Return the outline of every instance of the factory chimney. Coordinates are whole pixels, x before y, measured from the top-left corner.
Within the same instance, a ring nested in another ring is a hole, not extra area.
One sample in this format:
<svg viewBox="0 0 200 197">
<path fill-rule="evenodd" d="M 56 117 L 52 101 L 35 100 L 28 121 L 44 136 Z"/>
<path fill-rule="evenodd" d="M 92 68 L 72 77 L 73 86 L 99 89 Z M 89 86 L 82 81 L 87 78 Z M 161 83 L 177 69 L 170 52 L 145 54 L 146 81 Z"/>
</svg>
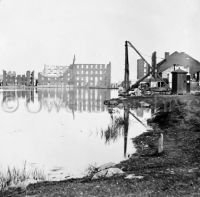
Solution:
<svg viewBox="0 0 200 197">
<path fill-rule="evenodd" d="M 168 58 L 170 53 L 169 52 L 165 52 L 165 59 L 167 59 Z"/>
</svg>

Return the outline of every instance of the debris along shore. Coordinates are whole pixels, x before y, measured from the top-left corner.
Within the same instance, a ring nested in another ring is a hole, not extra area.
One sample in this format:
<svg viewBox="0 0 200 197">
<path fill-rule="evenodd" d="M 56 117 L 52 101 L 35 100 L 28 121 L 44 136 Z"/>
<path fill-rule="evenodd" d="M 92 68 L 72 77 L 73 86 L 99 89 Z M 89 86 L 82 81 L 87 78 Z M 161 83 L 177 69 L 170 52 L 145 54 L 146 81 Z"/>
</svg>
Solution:
<svg viewBox="0 0 200 197">
<path fill-rule="evenodd" d="M 200 114 L 200 108 L 199 106 L 200 98 L 197 97 L 190 102 L 188 98 L 178 96 L 176 102 L 167 103 L 167 105 L 171 105 L 170 111 L 164 111 L 164 105 L 159 105 L 159 111 L 147 122 L 152 125 L 153 130 L 147 132 L 133 139 L 133 143 L 137 150 L 138 151 L 128 159 L 116 165 L 108 165 L 106 169 L 116 168 L 121 170 L 121 172 L 109 177 L 91 178 L 95 175 L 85 177 L 80 179 L 73 179 L 57 182 L 45 182 L 29 185 L 24 191 L 20 191 L 20 189 L 13 191 L 9 190 L 1 193 L 0 196 L 85 196 L 196 196 L 200 196 L 200 191 L 199 187 L 200 181 Z M 163 135 L 163 152 L 158 152 L 158 141 L 162 133 Z M 105 166 L 101 170 L 105 170 Z M 14 191 L 16 195 L 12 195 Z"/>
</svg>

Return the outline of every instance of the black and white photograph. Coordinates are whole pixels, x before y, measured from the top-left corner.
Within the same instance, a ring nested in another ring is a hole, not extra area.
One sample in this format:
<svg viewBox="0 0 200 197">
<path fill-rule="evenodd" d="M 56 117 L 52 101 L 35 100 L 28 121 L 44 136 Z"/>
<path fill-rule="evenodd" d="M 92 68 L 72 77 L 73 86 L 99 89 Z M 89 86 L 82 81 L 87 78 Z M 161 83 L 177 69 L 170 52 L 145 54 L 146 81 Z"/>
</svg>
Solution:
<svg viewBox="0 0 200 197">
<path fill-rule="evenodd" d="M 200 21 L 200 0 L 0 0 L 0 197 L 195 197 L 200 196 Z"/>
</svg>

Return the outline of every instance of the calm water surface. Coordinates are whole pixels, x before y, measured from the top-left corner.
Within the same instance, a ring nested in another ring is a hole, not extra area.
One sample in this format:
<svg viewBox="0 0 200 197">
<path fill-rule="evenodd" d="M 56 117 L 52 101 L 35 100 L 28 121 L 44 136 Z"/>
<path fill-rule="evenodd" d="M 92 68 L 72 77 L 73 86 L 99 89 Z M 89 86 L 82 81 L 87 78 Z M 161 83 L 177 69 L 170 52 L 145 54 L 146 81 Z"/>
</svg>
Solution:
<svg viewBox="0 0 200 197">
<path fill-rule="evenodd" d="M 132 138 L 146 131 L 145 126 L 135 119 L 138 118 L 146 124 L 146 120 L 151 117 L 151 110 L 147 108 L 142 108 L 128 109 L 122 105 L 113 109 L 104 105 L 103 101 L 117 96 L 117 90 L 73 89 L 51 89 L 15 90 L 0 90 L 1 109 L 0 110 L 1 123 L 0 136 L 0 151 L 1 159 L 0 165 L 2 169 L 7 168 L 7 166 L 15 166 L 21 168 L 25 161 L 31 167 L 36 167 L 43 170 L 47 174 L 49 179 L 60 180 L 68 176 L 73 177 L 78 177 L 84 175 L 85 170 L 89 164 L 98 165 L 104 164 L 108 162 L 119 162 L 127 158 L 127 155 L 135 151 L 131 138 Z M 127 121 L 128 125 L 120 124 L 121 119 Z M 127 109 L 136 116 L 136 118 L 132 115 L 127 115 Z"/>
</svg>

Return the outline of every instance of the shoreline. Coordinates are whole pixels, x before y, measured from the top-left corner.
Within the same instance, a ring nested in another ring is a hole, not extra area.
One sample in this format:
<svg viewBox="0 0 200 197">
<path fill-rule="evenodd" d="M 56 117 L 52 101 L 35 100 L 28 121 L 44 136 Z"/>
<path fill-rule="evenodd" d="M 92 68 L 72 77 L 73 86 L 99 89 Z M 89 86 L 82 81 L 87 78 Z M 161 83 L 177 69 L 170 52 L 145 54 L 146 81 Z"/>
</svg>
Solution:
<svg viewBox="0 0 200 197">
<path fill-rule="evenodd" d="M 133 139 L 133 143 L 137 150 L 129 159 L 121 162 L 115 166 L 119 168 L 125 172 L 125 174 L 108 178 L 102 178 L 94 180 L 89 177 L 52 182 L 42 182 L 28 185 L 26 189 L 17 191 L 9 190 L 3 193 L 4 196 L 9 196 L 12 192 L 16 192 L 16 196 L 89 196 L 187 196 L 200 195 L 199 185 L 200 181 L 200 121 L 199 110 L 197 111 L 188 110 L 187 105 L 187 99 L 179 99 L 182 97 L 178 97 L 179 106 L 174 102 L 170 112 L 159 113 L 148 122 L 152 125 L 153 130 L 142 134 Z M 161 132 L 164 136 L 164 153 L 158 153 L 158 139 Z M 126 175 L 134 174 L 136 176 L 142 176 L 143 178 L 139 179 L 135 178 L 125 179 Z M 197 103 L 193 103 L 193 108 L 198 107 Z"/>
</svg>

